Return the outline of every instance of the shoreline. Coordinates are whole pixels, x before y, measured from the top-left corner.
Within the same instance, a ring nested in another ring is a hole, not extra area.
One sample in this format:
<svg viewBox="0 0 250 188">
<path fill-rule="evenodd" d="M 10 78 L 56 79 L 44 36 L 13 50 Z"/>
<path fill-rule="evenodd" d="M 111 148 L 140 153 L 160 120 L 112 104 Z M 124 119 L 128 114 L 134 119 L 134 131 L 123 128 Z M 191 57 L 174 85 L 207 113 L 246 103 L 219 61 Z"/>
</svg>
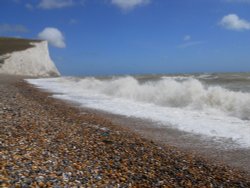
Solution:
<svg viewBox="0 0 250 188">
<path fill-rule="evenodd" d="M 215 186 L 234 187 L 238 186 L 245 187 L 250 187 L 250 178 L 244 173 L 220 164 L 213 164 L 203 158 L 198 157 L 186 152 L 180 151 L 175 147 L 167 145 L 163 148 L 148 139 L 143 138 L 138 134 L 133 132 L 127 127 L 122 127 L 111 121 L 110 120 L 90 111 L 71 106 L 65 102 L 52 98 L 49 93 L 44 92 L 30 86 L 19 78 L 4 76 L 0 76 L 0 88 L 1 98 L 0 103 L 1 131 L 1 150 L 0 161 L 2 165 L 0 183 L 1 187 L 7 187 L 11 185 L 46 186 L 61 186 L 65 185 L 74 186 L 81 185 L 103 187 L 107 186 L 134 187 L 162 187 L 165 185 L 171 187 L 185 186 L 186 187 L 206 187 Z"/>
<path fill-rule="evenodd" d="M 169 126 L 164 125 L 160 123 L 155 122 L 149 119 L 144 119 L 133 117 L 116 114 L 98 109 L 95 109 L 83 106 L 80 103 L 55 97 L 52 97 L 57 100 L 61 100 L 71 106 L 75 107 L 81 111 L 87 111 L 110 121 L 115 124 L 119 127 L 128 129 L 128 131 L 131 131 L 144 138 L 147 140 L 151 140 L 159 145 L 164 148 L 164 145 L 168 145 L 173 146 L 184 152 L 194 153 L 195 155 L 203 157 L 218 164 L 223 164 L 228 165 L 239 170 L 245 171 L 250 176 L 250 148 L 244 148 L 237 144 L 231 140 L 227 139 L 220 138 L 214 138 L 203 135 L 194 134 L 182 131 Z M 40 89 L 41 91 L 46 92 L 51 96 L 57 94 L 45 89 Z"/>
<path fill-rule="evenodd" d="M 122 115 L 114 114 L 104 111 L 81 106 L 79 103 L 68 100 L 64 100 L 57 98 L 52 97 L 54 93 L 42 89 L 41 91 L 49 94 L 52 98 L 65 102 L 67 105 L 72 106 L 76 108 L 84 114 L 87 111 L 97 116 L 108 120 L 113 123 L 118 127 L 127 131 L 134 133 L 138 136 L 155 143 L 161 147 L 170 146 L 175 148 L 182 152 L 192 154 L 199 157 L 216 164 L 221 165 L 229 166 L 237 170 L 242 171 L 250 177 L 250 148 L 243 148 L 235 144 L 233 141 L 213 139 L 202 135 L 197 135 L 162 125 L 151 120 L 142 119 L 133 117 L 129 117 Z"/>
<path fill-rule="evenodd" d="M 236 143 L 225 140 L 213 140 L 212 138 L 185 132 L 180 130 L 169 127 L 164 126 L 151 121 L 137 118 L 126 117 L 121 115 L 111 114 L 106 112 L 95 110 L 91 110 L 95 113 L 110 120 L 111 121 L 124 128 L 128 128 L 130 131 L 134 132 L 147 140 L 151 140 L 159 145 L 164 148 L 165 145 L 169 145 L 174 147 L 181 151 L 193 154 L 216 164 L 222 164 L 227 165 L 233 168 L 243 171 L 250 176 L 250 148 L 242 148 L 234 144 Z"/>
</svg>

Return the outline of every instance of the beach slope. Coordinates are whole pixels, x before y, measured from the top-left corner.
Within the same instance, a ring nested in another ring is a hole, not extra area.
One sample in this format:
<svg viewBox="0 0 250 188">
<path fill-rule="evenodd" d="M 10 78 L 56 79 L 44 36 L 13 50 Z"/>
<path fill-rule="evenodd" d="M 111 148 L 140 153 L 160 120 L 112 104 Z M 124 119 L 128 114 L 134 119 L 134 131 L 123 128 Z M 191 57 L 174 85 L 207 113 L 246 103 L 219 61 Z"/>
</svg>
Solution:
<svg viewBox="0 0 250 188">
<path fill-rule="evenodd" d="M 24 82 L 21 77 L 8 76 L 0 75 L 0 187 L 8 187 L 12 186 L 23 187 L 49 187 L 53 186 L 62 187 L 66 185 L 70 187 L 78 186 L 93 187 L 250 187 L 250 179 L 242 173 L 225 166 L 212 163 L 187 153 L 181 152 L 172 146 L 167 146 L 163 149 L 156 144 L 116 125 L 92 112 L 85 110 L 84 111 L 58 100 L 51 98 L 48 93 L 40 91 Z"/>
</svg>

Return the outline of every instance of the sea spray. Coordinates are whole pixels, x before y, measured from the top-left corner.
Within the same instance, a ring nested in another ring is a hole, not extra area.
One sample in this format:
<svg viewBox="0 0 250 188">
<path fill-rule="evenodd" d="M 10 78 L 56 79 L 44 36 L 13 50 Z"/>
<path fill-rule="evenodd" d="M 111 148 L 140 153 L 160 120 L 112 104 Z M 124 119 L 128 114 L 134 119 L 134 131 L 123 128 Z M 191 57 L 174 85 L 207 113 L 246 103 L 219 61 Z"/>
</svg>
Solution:
<svg viewBox="0 0 250 188">
<path fill-rule="evenodd" d="M 157 79 L 148 79 L 142 81 L 131 76 L 125 77 L 118 77 L 98 79 L 93 77 L 81 78 L 67 77 L 47 79 L 38 79 L 28 80 L 29 82 L 38 86 L 56 93 L 62 93 L 55 96 L 58 98 L 69 100 L 80 103 L 84 106 L 107 111 L 112 113 L 141 118 L 147 118 L 165 125 L 189 132 L 215 137 L 222 137 L 227 139 L 231 139 L 242 146 L 246 147 L 250 147 L 250 121 L 248 121 L 250 114 L 250 93 L 238 91 L 233 91 L 225 88 L 221 85 L 210 85 L 194 76 L 178 76 L 174 77 L 162 76 Z M 207 75 L 200 78 L 207 78 Z"/>
</svg>

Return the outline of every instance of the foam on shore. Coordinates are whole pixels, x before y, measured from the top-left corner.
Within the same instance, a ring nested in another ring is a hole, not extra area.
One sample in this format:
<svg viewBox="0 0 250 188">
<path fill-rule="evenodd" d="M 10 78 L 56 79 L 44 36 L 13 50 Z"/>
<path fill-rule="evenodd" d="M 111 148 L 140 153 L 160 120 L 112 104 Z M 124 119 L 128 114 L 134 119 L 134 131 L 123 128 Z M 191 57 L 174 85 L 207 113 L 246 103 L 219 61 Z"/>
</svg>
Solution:
<svg viewBox="0 0 250 188">
<path fill-rule="evenodd" d="M 174 78 L 163 78 L 157 81 L 153 81 L 141 83 L 133 77 L 125 77 L 110 79 L 106 79 L 102 80 L 94 78 L 89 78 L 79 79 L 68 77 L 63 78 L 43 79 L 28 80 L 28 82 L 37 86 L 59 94 L 55 94 L 54 97 L 79 103 L 84 107 L 102 110 L 112 113 L 138 118 L 149 119 L 162 125 L 178 129 L 184 131 L 196 134 L 200 134 L 215 139 L 221 139 L 230 140 L 240 147 L 250 147 L 250 124 L 249 117 L 250 95 L 246 93 L 230 91 L 220 87 L 205 87 L 198 79 L 190 78 L 183 81 L 178 81 Z"/>
</svg>

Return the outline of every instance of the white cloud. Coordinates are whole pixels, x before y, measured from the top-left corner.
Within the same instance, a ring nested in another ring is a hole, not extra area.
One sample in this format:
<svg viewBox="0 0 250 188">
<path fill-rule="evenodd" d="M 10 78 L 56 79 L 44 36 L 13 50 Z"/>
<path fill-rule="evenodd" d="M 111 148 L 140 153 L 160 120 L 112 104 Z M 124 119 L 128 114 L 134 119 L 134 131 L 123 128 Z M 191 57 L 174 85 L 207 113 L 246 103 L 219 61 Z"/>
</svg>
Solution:
<svg viewBox="0 0 250 188">
<path fill-rule="evenodd" d="M 191 36 L 189 35 L 184 36 L 184 39 L 182 40 L 187 41 L 191 40 Z"/>
<path fill-rule="evenodd" d="M 243 30 L 250 30 L 250 22 L 249 22 L 246 20 L 239 18 L 239 16 L 235 14 L 231 14 L 224 16 L 221 20 L 219 24 L 223 27 L 227 29 L 236 30 L 240 31 Z"/>
<path fill-rule="evenodd" d="M 202 44 L 203 43 L 205 42 L 203 41 L 193 41 L 191 36 L 189 35 L 185 35 L 183 39 L 183 43 L 178 45 L 177 47 L 180 48 L 186 48 Z"/>
<path fill-rule="evenodd" d="M 60 30 L 59 30 L 56 28 L 54 28 L 48 27 L 43 30 L 43 31 L 38 34 L 38 36 L 40 39 L 47 40 L 49 43 L 50 44 L 56 47 L 61 48 L 65 48 L 66 46 L 65 42 L 64 41 L 64 37 Z"/>
<path fill-rule="evenodd" d="M 73 0 L 41 0 L 41 1 L 38 6 L 39 8 L 46 9 L 55 9 L 67 7 L 72 6 L 75 4 Z"/>
<path fill-rule="evenodd" d="M 149 1 L 151 0 L 111 0 L 111 3 L 117 6 L 123 10 L 130 10 L 136 7 L 141 5 L 145 5 L 151 2 Z"/>
<path fill-rule="evenodd" d="M 51 10 L 52 9 L 58 9 L 62 8 L 71 7 L 77 5 L 79 5 L 84 6 L 86 1 L 87 0 L 39 0 L 38 4 L 36 4 L 26 3 L 25 6 L 27 9 L 32 10 L 36 8 Z"/>
<path fill-rule="evenodd" d="M 28 29 L 24 26 L 19 24 L 17 25 L 4 24 L 0 24 L 0 33 L 7 33 L 11 32 L 18 33 L 24 33 L 28 32 Z"/>
</svg>

